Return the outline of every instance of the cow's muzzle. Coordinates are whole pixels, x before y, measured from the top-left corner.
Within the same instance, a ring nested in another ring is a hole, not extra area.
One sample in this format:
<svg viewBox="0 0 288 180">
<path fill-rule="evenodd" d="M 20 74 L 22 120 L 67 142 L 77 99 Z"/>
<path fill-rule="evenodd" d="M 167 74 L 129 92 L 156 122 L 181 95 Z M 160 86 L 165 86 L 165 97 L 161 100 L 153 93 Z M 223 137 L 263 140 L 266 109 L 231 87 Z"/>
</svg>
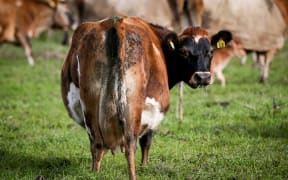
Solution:
<svg viewBox="0 0 288 180">
<path fill-rule="evenodd" d="M 206 86 L 210 84 L 211 82 L 211 76 L 210 72 L 195 72 L 189 81 L 189 83 L 191 86 L 196 88 L 200 86 Z"/>
</svg>

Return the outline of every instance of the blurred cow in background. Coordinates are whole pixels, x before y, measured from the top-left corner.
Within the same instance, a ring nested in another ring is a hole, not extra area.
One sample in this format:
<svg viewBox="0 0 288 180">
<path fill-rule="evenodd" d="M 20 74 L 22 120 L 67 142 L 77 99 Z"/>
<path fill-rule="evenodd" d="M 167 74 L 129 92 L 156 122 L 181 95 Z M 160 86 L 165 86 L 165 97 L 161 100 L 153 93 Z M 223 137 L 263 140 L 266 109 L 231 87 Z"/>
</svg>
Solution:
<svg viewBox="0 0 288 180">
<path fill-rule="evenodd" d="M 20 45 L 24 48 L 26 56 L 30 65 L 34 65 L 34 60 L 32 56 L 31 38 L 36 37 L 41 33 L 51 28 L 55 28 L 60 29 L 67 32 L 69 28 L 76 28 L 77 24 L 76 24 L 70 11 L 66 6 L 66 1 L 50 0 L 0 0 L 0 43 L 8 42 L 12 42 Z"/>
<path fill-rule="evenodd" d="M 226 83 L 226 81 L 225 77 L 223 73 L 224 68 L 226 67 L 232 58 L 236 56 L 236 57 L 243 58 L 245 55 L 246 57 L 246 52 L 240 40 L 236 38 L 235 37 L 232 41 L 227 44 L 225 48 L 217 49 L 213 52 L 213 56 L 211 64 L 211 69 L 212 83 L 213 83 L 215 79 L 215 74 L 218 80 L 219 79 L 221 83 L 222 87 L 224 87 Z"/>
<path fill-rule="evenodd" d="M 121 15 L 138 16 L 152 23 L 157 24 L 168 27 L 171 27 L 171 21 L 173 17 L 168 5 L 167 0 L 121 0 L 122 1 L 116 0 L 75 0 L 79 12 L 80 18 L 83 21 L 96 21 L 112 16 L 117 15 Z"/>
<path fill-rule="evenodd" d="M 81 21 L 96 21 L 110 16 L 117 15 L 121 15 L 138 16 L 146 20 L 155 24 L 159 24 L 171 28 L 180 32 L 182 29 L 192 25 L 197 26 L 201 26 L 202 16 L 204 11 L 203 0 L 156 0 L 158 1 L 150 0 L 120 0 L 122 1 L 114 0 L 74 0 L 78 10 Z"/>
<path fill-rule="evenodd" d="M 204 12 L 204 7 L 203 0 L 167 0 L 168 3 L 170 8 L 173 15 L 172 20 L 172 26 L 176 29 L 180 28 L 180 32 L 183 28 L 185 28 L 189 26 L 201 26 L 202 22 L 202 16 Z"/>
<path fill-rule="evenodd" d="M 79 20 L 79 22 L 83 22 L 84 21 L 85 5 L 86 0 L 73 0 L 75 1 L 71 3 L 73 4 L 74 2 L 74 6 L 76 9 L 78 14 Z"/>
<path fill-rule="evenodd" d="M 286 37 L 288 34 L 288 1 L 286 0 L 274 0 L 275 3 L 279 9 L 283 17 L 286 24 L 286 28 L 285 31 Z"/>
<path fill-rule="evenodd" d="M 265 82 L 268 78 L 269 66 L 276 52 L 283 47 L 286 38 L 288 33 L 288 1 L 286 0 L 244 0 L 204 0 L 204 4 L 203 27 L 208 29 L 209 33 L 217 32 L 220 29 L 228 29 L 236 36 L 240 38 L 244 48 L 250 52 L 255 52 L 255 59 L 261 72 L 260 78 L 260 82 Z"/>
</svg>

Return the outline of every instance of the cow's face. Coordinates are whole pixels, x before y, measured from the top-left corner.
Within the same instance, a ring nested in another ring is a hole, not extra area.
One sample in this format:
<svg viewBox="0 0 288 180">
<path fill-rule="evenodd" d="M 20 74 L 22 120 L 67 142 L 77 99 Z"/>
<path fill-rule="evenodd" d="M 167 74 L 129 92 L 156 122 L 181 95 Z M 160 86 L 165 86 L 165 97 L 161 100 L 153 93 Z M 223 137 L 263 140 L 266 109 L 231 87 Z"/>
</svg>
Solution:
<svg viewBox="0 0 288 180">
<path fill-rule="evenodd" d="M 185 75 L 184 80 L 184 81 L 192 87 L 195 88 L 199 86 L 205 86 L 209 84 L 210 84 L 211 78 L 210 71 L 210 67 L 212 56 L 212 48 L 208 39 L 204 37 L 199 36 L 193 37 L 185 36 L 180 39 L 179 43 L 180 47 L 179 51 L 184 63 L 186 67 L 187 75 Z"/>
<path fill-rule="evenodd" d="M 203 29 L 200 28 L 202 33 L 198 34 L 195 34 L 195 30 L 197 32 L 198 29 L 193 28 L 193 31 L 187 31 L 176 37 L 172 35 L 168 35 L 166 39 L 166 43 L 170 46 L 170 50 L 173 51 L 177 55 L 173 57 L 177 59 L 178 72 L 181 74 L 181 80 L 188 84 L 191 88 L 196 88 L 200 86 L 206 86 L 210 84 L 211 80 L 210 67 L 212 58 L 213 50 L 218 46 L 222 45 L 228 42 L 232 39 L 231 33 L 227 31 L 221 31 L 216 35 L 212 37 L 212 44 L 209 40 L 207 34 L 203 33 Z"/>
</svg>

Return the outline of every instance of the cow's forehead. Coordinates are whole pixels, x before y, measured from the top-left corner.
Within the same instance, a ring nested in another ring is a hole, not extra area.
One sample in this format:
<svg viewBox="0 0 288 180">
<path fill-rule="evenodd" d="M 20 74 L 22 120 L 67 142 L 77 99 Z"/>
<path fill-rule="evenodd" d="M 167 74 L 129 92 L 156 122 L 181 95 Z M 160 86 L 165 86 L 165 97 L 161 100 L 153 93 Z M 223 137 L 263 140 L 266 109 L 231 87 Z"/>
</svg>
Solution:
<svg viewBox="0 0 288 180">
<path fill-rule="evenodd" d="M 183 41 L 183 46 L 184 46 L 189 49 L 189 52 L 193 55 L 197 55 L 205 53 L 208 53 L 211 48 L 211 46 L 209 40 L 207 38 L 199 37 L 199 39 L 187 38 Z"/>
<path fill-rule="evenodd" d="M 208 37 L 208 33 L 204 28 L 198 27 L 188 27 L 188 28 L 184 30 L 181 34 L 182 35 L 187 35 L 191 37 L 201 36 L 204 37 Z"/>
</svg>

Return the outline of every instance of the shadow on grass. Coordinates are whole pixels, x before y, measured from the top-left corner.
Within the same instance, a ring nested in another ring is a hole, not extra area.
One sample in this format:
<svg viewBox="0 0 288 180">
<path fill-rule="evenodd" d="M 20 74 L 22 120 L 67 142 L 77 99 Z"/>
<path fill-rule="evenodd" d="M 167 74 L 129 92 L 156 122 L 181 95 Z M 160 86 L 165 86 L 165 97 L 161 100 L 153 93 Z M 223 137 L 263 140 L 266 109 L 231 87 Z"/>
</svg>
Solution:
<svg viewBox="0 0 288 180">
<path fill-rule="evenodd" d="M 36 179 L 40 177 L 44 177 L 50 179 L 54 179 L 54 178 L 63 176 L 63 174 L 70 174 L 71 167 L 73 170 L 72 164 L 74 164 L 77 162 L 73 163 L 72 161 L 77 161 L 74 159 L 68 159 L 60 157 L 50 156 L 52 157 L 42 159 L 42 158 L 36 155 L 34 156 L 25 155 L 18 153 L 10 152 L 0 149 L 0 170 L 1 174 L 0 177 L 5 175 L 9 177 L 9 175 L 13 174 L 17 174 L 17 176 L 24 177 L 28 176 L 27 175 L 31 176 Z"/>
</svg>

